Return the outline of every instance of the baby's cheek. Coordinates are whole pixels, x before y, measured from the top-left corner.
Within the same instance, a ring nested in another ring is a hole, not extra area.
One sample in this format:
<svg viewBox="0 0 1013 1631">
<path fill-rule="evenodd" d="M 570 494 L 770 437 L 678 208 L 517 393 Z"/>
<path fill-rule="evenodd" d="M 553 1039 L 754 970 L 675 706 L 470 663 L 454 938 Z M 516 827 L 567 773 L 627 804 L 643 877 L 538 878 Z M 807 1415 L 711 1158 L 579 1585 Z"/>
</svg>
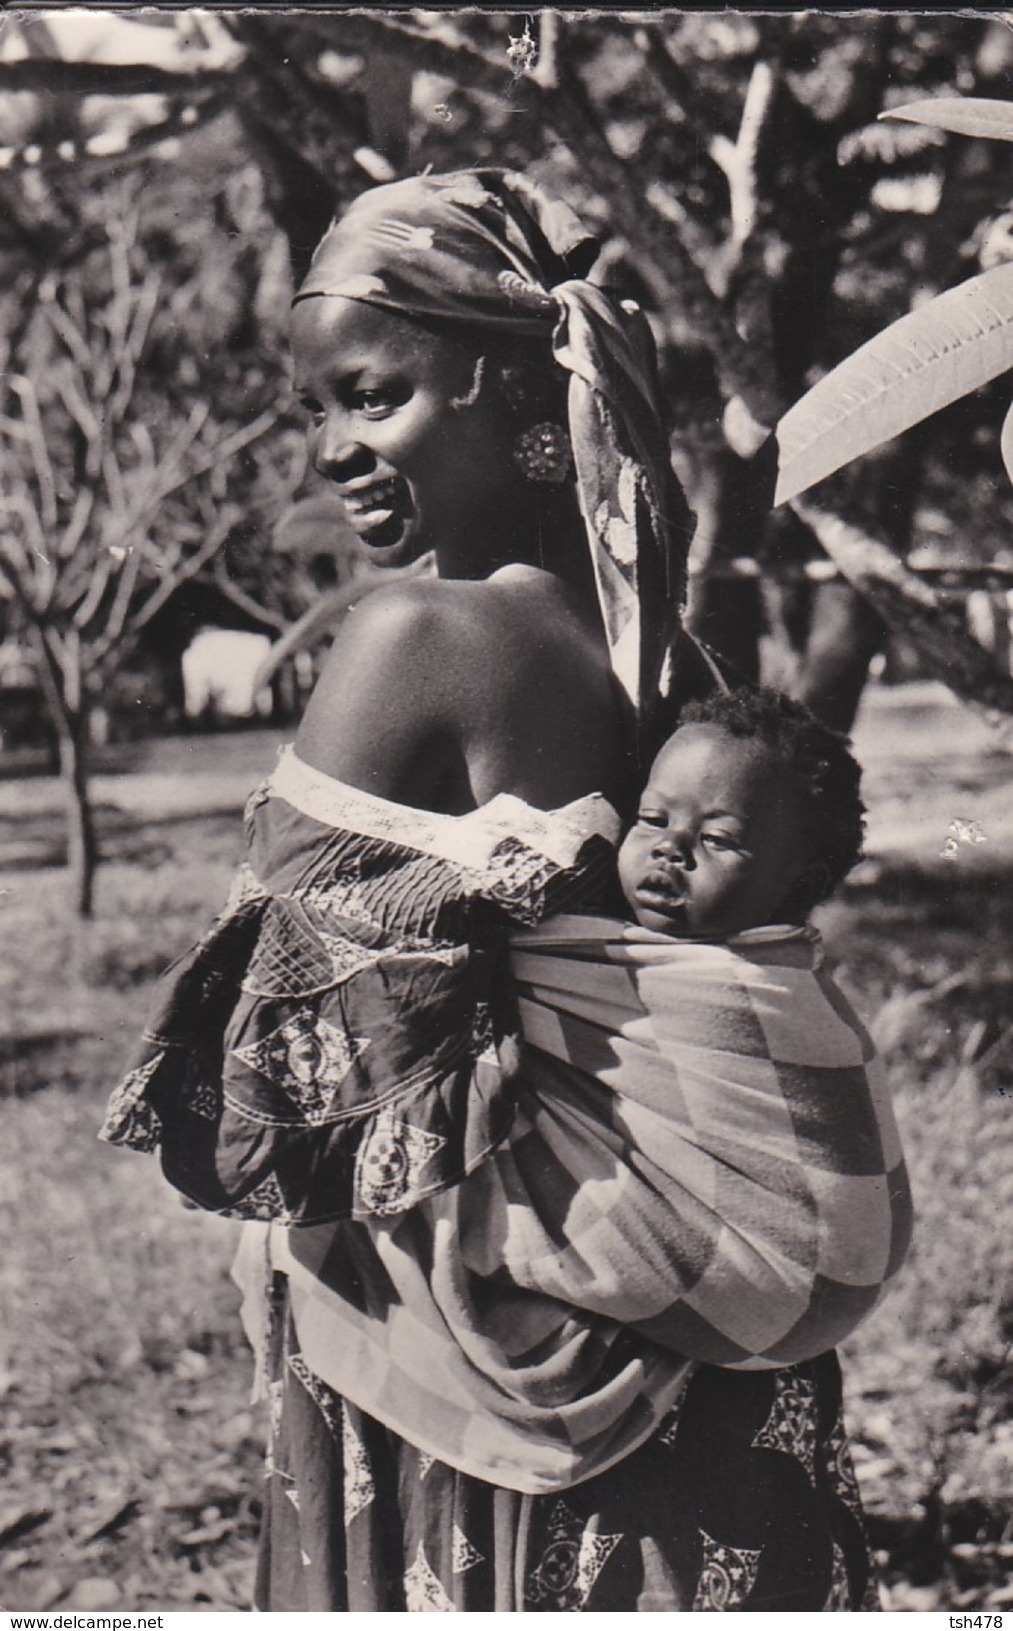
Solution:
<svg viewBox="0 0 1013 1631">
<path fill-rule="evenodd" d="M 640 847 L 637 843 L 635 834 L 631 832 L 623 842 L 618 851 L 617 858 L 617 867 L 620 886 L 627 903 L 634 907 L 634 894 L 641 871 L 639 852 Z"/>
</svg>

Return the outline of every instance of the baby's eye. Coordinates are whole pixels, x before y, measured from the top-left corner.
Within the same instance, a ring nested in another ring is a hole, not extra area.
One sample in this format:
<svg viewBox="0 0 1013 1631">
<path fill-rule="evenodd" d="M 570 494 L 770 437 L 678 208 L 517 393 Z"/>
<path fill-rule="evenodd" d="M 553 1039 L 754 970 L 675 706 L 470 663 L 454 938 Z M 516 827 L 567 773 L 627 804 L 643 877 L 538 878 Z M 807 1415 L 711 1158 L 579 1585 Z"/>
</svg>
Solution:
<svg viewBox="0 0 1013 1631">
<path fill-rule="evenodd" d="M 656 810 L 647 809 L 638 811 L 637 824 L 660 828 L 666 825 L 666 815 Z"/>
<path fill-rule="evenodd" d="M 705 845 L 715 850 L 724 851 L 738 851 L 741 847 L 738 840 L 729 834 L 721 832 L 708 832 L 702 833 L 702 839 Z"/>
</svg>

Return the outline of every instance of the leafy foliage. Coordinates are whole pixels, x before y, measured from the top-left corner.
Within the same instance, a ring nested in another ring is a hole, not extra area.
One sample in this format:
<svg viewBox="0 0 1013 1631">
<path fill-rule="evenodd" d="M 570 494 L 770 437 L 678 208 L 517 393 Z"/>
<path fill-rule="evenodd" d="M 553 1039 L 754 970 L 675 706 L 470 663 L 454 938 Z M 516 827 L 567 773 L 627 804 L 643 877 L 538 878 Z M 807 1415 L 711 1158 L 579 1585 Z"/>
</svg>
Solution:
<svg viewBox="0 0 1013 1631">
<path fill-rule="evenodd" d="M 1013 368 L 1013 274 L 1008 265 L 992 264 L 982 275 L 919 305 L 918 309 L 893 323 L 828 374 L 779 421 L 777 434 L 780 458 L 775 503 L 785 503 L 845 465 Z M 1013 143 L 1013 104 L 985 98 L 944 96 L 891 108 L 888 117 L 933 129 Z M 1008 417 L 999 443 L 1007 469 L 1013 477 Z"/>
<path fill-rule="evenodd" d="M 1008 102 L 982 98 L 940 97 L 933 99 L 904 104 L 890 110 L 889 118 L 906 120 L 932 128 L 966 135 L 1013 141 L 1013 107 Z"/>
<path fill-rule="evenodd" d="M 174 422 L 181 437 L 206 412 L 204 436 L 236 434 L 284 390 L 278 338 L 293 273 L 297 276 L 335 208 L 371 181 L 425 168 L 491 162 L 520 165 L 569 197 L 602 234 L 606 277 L 640 294 L 660 338 L 677 464 L 699 518 L 692 620 L 747 673 L 755 668 L 760 598 L 756 580 L 733 587 L 721 574 L 728 557 L 760 552 L 769 571 L 786 555 L 818 552 L 818 536 L 797 520 L 768 524 L 768 467 L 751 456 L 777 422 L 795 448 L 781 491 L 799 492 L 831 468 L 992 376 L 998 334 L 971 331 L 951 355 L 952 314 L 1005 286 L 1003 143 L 948 143 L 941 132 L 958 91 L 977 92 L 975 117 L 1001 129 L 995 98 L 1013 60 L 1010 31 L 985 15 L 875 13 L 855 21 L 826 15 L 662 12 L 648 18 L 534 13 L 529 50 L 511 43 L 518 26 L 507 13 L 304 11 L 279 18 L 236 10 L 161 21 L 165 50 L 150 55 L 147 19 L 116 18 L 117 60 L 77 61 L 62 20 L 27 17 L 11 25 L 25 54 L 0 62 L 6 167 L 0 170 L 0 249 L 11 275 L 11 309 L 35 313 L 48 278 L 73 279 L 108 250 L 109 227 L 132 192 L 141 222 L 131 278 L 161 277 L 146 357 L 152 402 L 138 398 L 120 480 L 129 486 L 141 461 L 137 425 Z M 241 612 L 259 604 L 269 628 L 304 611 L 306 584 L 266 548 L 266 533 L 304 472 L 287 428 L 225 478 L 216 468 L 160 505 L 148 552 L 162 562 L 159 594 L 177 570 L 208 580 Z M 966 510 L 965 487 L 985 492 L 1001 457 L 997 427 L 973 415 L 938 422 L 838 492 L 844 522 L 884 517 L 880 541 L 899 553 L 921 540 L 920 486 L 931 486 L 933 516 Z M 865 375 L 856 412 L 828 408 L 833 382 L 805 408 L 785 409 L 822 375 L 893 321 L 901 321 L 909 394 L 877 388 L 875 413 Z M 963 556 L 987 561 L 1002 549 L 1013 504 L 993 498 L 962 543 Z M 830 707 L 815 675 L 819 591 L 795 675 L 800 694 Z M 932 357 L 918 353 L 933 298 L 943 294 Z M 118 610 L 106 645 L 114 667 L 128 646 Z M 123 582 L 143 550 L 115 574 L 99 549 L 97 575 Z M 853 580 L 873 607 L 882 606 L 877 579 Z M 68 408 L 52 399 L 54 447 Z M 876 122 L 894 100 L 902 121 Z M 866 663 L 867 646 L 840 661 Z"/>
</svg>

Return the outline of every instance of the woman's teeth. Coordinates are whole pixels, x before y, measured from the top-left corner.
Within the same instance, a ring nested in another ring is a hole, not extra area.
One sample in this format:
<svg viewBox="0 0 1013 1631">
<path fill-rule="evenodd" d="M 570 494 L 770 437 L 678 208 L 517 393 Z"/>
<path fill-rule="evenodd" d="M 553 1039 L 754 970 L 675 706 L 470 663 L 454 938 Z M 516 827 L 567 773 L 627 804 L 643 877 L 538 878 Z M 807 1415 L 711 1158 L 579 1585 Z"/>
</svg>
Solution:
<svg viewBox="0 0 1013 1631">
<path fill-rule="evenodd" d="M 347 509 L 356 517 L 368 515 L 372 518 L 389 517 L 393 514 L 393 507 L 397 490 L 395 482 L 379 483 L 359 493 L 347 494 L 344 501 Z"/>
</svg>

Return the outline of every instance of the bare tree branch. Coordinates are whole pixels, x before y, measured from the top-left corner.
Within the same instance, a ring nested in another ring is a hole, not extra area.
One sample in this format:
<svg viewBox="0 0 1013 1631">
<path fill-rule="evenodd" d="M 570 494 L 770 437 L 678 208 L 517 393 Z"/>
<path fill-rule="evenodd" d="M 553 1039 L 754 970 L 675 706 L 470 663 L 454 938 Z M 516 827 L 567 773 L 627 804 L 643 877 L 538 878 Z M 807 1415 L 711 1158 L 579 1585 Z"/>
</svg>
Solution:
<svg viewBox="0 0 1013 1631">
<path fill-rule="evenodd" d="M 228 574 L 223 561 L 219 558 L 214 565 L 214 582 L 224 597 L 251 617 L 283 634 L 290 625 L 290 620 L 278 612 L 271 609 L 246 592 Z"/>
<path fill-rule="evenodd" d="M 57 524 L 56 486 L 55 478 L 46 443 L 45 433 L 39 412 L 37 396 L 32 382 L 24 376 L 8 375 L 8 386 L 17 396 L 21 405 L 26 441 L 30 451 L 39 492 L 39 521 L 44 534 L 55 531 Z"/>
<path fill-rule="evenodd" d="M 134 632 L 138 632 L 145 627 L 182 584 L 196 576 L 221 548 L 238 516 L 233 513 L 220 518 L 217 525 L 202 547 L 192 556 L 179 565 L 173 574 L 167 575 L 166 580 L 136 611 L 131 618 L 131 625 Z M 123 627 L 104 638 L 97 649 L 100 659 L 119 637 Z"/>
<path fill-rule="evenodd" d="M 635 34 L 636 43 L 644 53 L 647 66 L 670 100 L 674 112 L 700 131 L 720 129 L 729 116 L 730 108 L 704 93 L 698 78 L 694 79 L 669 52 L 660 22 L 638 27 Z"/>
<path fill-rule="evenodd" d="M 142 63 L 132 64 L 69 61 L 59 58 L 25 59 L 0 62 L 0 91 L 14 92 L 21 91 L 78 96 L 135 96 L 149 94 L 188 95 L 226 87 L 230 79 L 230 71 L 206 68 L 192 71 L 173 71 Z"/>
<path fill-rule="evenodd" d="M 94 488 L 89 485 L 77 491 L 69 520 L 57 545 L 57 555 L 64 560 L 72 557 L 85 534 L 94 509 L 96 498 Z"/>
<path fill-rule="evenodd" d="M 889 627 L 899 630 L 916 648 L 927 669 L 972 704 L 1013 715 L 1013 677 L 1001 670 L 987 651 L 970 636 L 963 613 L 945 602 L 929 584 L 910 571 L 887 546 L 834 514 L 796 500 L 790 507 L 811 530 L 844 577 L 870 602 Z"/>
<path fill-rule="evenodd" d="M 97 557 L 92 565 L 84 585 L 84 597 L 77 606 L 72 619 L 76 627 L 82 631 L 87 629 L 106 594 L 116 569 L 115 557 L 109 552 Z M 68 597 L 72 604 L 74 597 Z"/>
</svg>

